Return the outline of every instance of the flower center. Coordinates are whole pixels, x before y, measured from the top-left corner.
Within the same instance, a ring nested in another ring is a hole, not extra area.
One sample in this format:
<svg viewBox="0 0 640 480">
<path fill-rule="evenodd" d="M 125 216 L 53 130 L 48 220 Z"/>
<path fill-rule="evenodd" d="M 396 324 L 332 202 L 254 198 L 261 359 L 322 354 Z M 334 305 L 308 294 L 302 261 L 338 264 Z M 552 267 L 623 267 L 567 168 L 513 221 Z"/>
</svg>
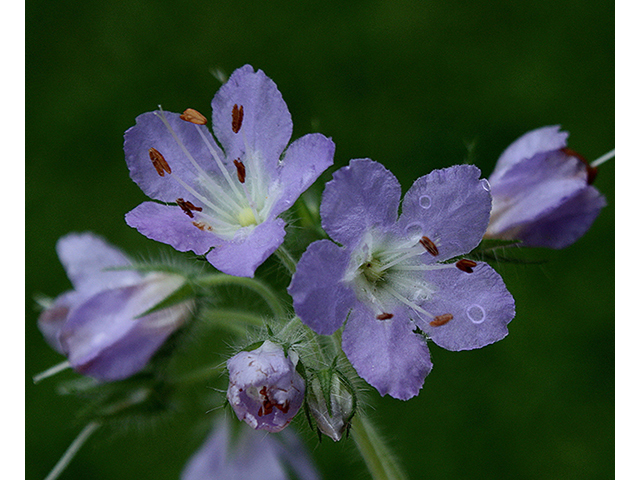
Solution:
<svg viewBox="0 0 640 480">
<path fill-rule="evenodd" d="M 247 206 L 240 210 L 237 216 L 238 222 L 242 227 L 246 227 L 252 225 L 257 225 L 258 223 L 251 207 Z"/>
</svg>

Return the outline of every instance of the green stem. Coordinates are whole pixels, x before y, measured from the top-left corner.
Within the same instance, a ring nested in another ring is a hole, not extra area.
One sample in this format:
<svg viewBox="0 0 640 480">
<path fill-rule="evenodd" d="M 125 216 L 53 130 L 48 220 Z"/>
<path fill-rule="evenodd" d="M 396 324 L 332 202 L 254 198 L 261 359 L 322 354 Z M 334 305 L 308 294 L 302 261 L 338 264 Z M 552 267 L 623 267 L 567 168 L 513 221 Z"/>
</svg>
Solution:
<svg viewBox="0 0 640 480">
<path fill-rule="evenodd" d="M 203 318 L 212 322 L 218 327 L 224 328 L 234 333 L 245 334 L 247 326 L 263 327 L 265 323 L 261 317 L 254 314 L 232 309 L 212 309 L 207 311 L 203 314 Z"/>
<path fill-rule="evenodd" d="M 273 292 L 271 288 L 259 280 L 253 278 L 232 276 L 224 274 L 214 274 L 196 278 L 196 283 L 202 286 L 209 287 L 213 287 L 227 285 L 234 285 L 249 289 L 255 292 L 262 298 L 272 311 L 276 317 L 281 318 L 286 317 L 286 313 L 278 296 Z"/>
<path fill-rule="evenodd" d="M 394 456 L 379 435 L 371 422 L 360 412 L 353 419 L 351 432 L 357 447 L 363 458 L 368 469 L 374 480 L 405 480 L 407 478 L 400 468 Z"/>
<path fill-rule="evenodd" d="M 97 421 L 92 421 L 84 427 L 84 428 L 71 444 L 57 463 L 44 480 L 55 480 L 61 474 L 84 444 L 100 425 Z"/>
<path fill-rule="evenodd" d="M 281 245 L 275 252 L 275 254 L 280 261 L 287 269 L 292 276 L 295 272 L 297 263 L 292 256 L 285 247 Z"/>
</svg>

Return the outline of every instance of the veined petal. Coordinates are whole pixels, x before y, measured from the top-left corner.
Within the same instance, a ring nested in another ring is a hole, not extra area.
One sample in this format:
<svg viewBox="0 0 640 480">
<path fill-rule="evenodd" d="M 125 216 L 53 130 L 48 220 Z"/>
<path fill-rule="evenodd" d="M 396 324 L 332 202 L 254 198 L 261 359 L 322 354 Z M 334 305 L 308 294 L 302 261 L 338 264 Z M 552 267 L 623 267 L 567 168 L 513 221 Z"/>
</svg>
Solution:
<svg viewBox="0 0 640 480">
<path fill-rule="evenodd" d="M 235 238 L 229 241 L 222 241 L 216 244 L 215 248 L 207 255 L 207 260 L 215 267 L 221 271 L 230 275 L 253 277 L 256 269 L 260 265 L 282 244 L 285 235 L 284 220 L 276 218 L 264 222 L 256 226 L 245 238 L 241 236 L 245 233 L 239 231 Z"/>
<path fill-rule="evenodd" d="M 64 268 L 75 289 L 89 294 L 107 288 L 128 285 L 137 282 L 141 278 L 138 272 L 131 270 L 108 270 L 113 268 L 130 266 L 131 262 L 120 250 L 110 245 L 102 238 L 89 232 L 79 234 L 75 233 L 69 234 L 59 239 L 56 246 L 57 253 Z"/>
<path fill-rule="evenodd" d="M 335 172 L 331 181 L 327 183 L 323 195 L 320 209 L 323 228 L 336 241 L 344 245 L 354 245 L 358 243 L 364 232 L 375 226 L 387 227 L 393 225 L 397 220 L 401 191 L 400 184 L 394 175 L 382 165 L 369 159 L 357 159 L 350 162 L 348 166 L 342 168 Z"/>
<path fill-rule="evenodd" d="M 136 125 L 125 132 L 124 152 L 131 178 L 148 197 L 165 202 L 175 202 L 177 198 L 190 196 L 187 190 L 168 173 L 160 177 L 150 158 L 149 149 L 154 148 L 162 155 L 171 169 L 172 174 L 195 189 L 205 191 L 201 185 L 202 175 L 193 164 L 193 160 L 209 175 L 218 178 L 220 173 L 211 151 L 211 148 L 219 158 L 224 160 L 224 156 L 206 127 L 190 123 L 181 119 L 179 114 L 161 111 L 144 113 L 136 118 Z"/>
<path fill-rule="evenodd" d="M 514 165 L 523 160 L 530 158 L 536 154 L 560 149 L 567 146 L 568 132 L 561 132 L 559 125 L 538 128 L 523 135 L 511 144 L 501 155 L 496 163 L 496 167 L 489 180 L 492 185 L 498 181 L 506 171 Z"/>
<path fill-rule="evenodd" d="M 469 252 L 479 244 L 489 221 L 491 206 L 491 195 L 486 181 L 480 181 L 480 169 L 471 165 L 457 165 L 452 167 L 434 171 L 416 180 L 405 196 L 402 205 L 402 212 L 398 224 L 401 230 L 416 232 L 416 242 L 421 236 L 425 236 L 436 245 L 438 253 L 433 260 L 445 260 Z"/>
<path fill-rule="evenodd" d="M 279 167 L 278 184 L 275 188 L 279 193 L 279 198 L 275 203 L 272 209 L 273 214 L 277 215 L 285 211 L 292 206 L 299 196 L 310 187 L 325 170 L 333 164 L 333 158 L 335 150 L 335 145 L 332 140 L 320 134 L 309 134 L 296 140 L 287 148 L 284 158 Z"/>
<path fill-rule="evenodd" d="M 418 321 L 418 325 L 438 345 L 449 350 L 456 351 L 480 348 L 504 338 L 508 333 L 507 325 L 515 315 L 514 299 L 507 289 L 500 275 L 488 265 L 484 263 L 479 263 L 473 269 L 473 273 L 467 273 L 455 268 L 436 270 L 429 272 L 429 280 L 439 288 L 424 308 L 437 316 L 450 314 L 452 318 L 443 325 L 435 326 L 430 323 L 429 319 Z"/>
<path fill-rule="evenodd" d="M 292 122 L 290 113 L 275 83 L 260 70 L 256 71 L 249 64 L 234 71 L 227 82 L 221 87 L 212 100 L 213 115 L 212 120 L 214 132 L 229 159 L 241 157 L 246 153 L 259 153 L 270 172 L 275 171 L 280 156 L 289 141 L 292 131 Z M 242 107 L 241 122 L 237 132 L 234 132 L 234 104 L 238 110 Z"/>
<path fill-rule="evenodd" d="M 393 319 L 378 320 L 373 312 L 359 302 L 352 311 L 343 333 L 342 342 L 344 352 L 360 376 L 377 389 L 382 396 L 388 394 L 396 399 L 406 400 L 418 394 L 426 377 L 432 369 L 429 351 L 424 338 L 414 332 L 414 326 L 408 319 L 406 311 L 402 308 L 392 311 Z"/>
<path fill-rule="evenodd" d="M 125 378 L 141 370 L 170 334 L 184 322 L 189 314 L 191 302 L 184 302 L 152 313 L 139 318 L 136 317 L 156 305 L 181 285 L 184 280 L 180 277 L 163 274 L 157 274 L 137 285 L 107 290 L 96 294 L 70 313 L 69 318 L 60 331 L 60 342 L 73 368 L 77 371 L 104 381 L 111 381 Z"/>
<path fill-rule="evenodd" d="M 587 232 L 606 203 L 604 196 L 594 187 L 589 185 L 550 213 L 532 222 L 520 231 L 518 235 L 527 246 L 561 249 L 570 245 Z"/>
<path fill-rule="evenodd" d="M 328 335 L 333 333 L 344 323 L 350 308 L 355 304 L 355 294 L 351 288 L 343 283 L 343 279 L 350 260 L 349 252 L 328 240 L 321 240 L 313 243 L 308 247 L 298 263 L 296 272 L 293 276 L 288 292 L 292 297 L 295 311 L 302 321 L 317 333 Z"/>
<path fill-rule="evenodd" d="M 535 221 L 545 216 L 587 187 L 587 173 L 585 165 L 577 159 L 559 150 L 551 152 L 539 153 L 514 165 L 502 175 L 499 181 L 492 185 L 493 207 L 491 221 L 487 234 L 498 236 L 502 232 L 507 232 L 521 225 Z"/>
<path fill-rule="evenodd" d="M 192 219 L 186 215 L 179 207 L 163 205 L 153 202 L 144 202 L 125 215 L 125 222 L 150 239 L 162 242 L 170 245 L 179 251 L 192 251 L 199 255 L 205 254 L 213 245 L 221 243 L 220 239 L 211 232 L 203 230 L 195 226 Z"/>
</svg>

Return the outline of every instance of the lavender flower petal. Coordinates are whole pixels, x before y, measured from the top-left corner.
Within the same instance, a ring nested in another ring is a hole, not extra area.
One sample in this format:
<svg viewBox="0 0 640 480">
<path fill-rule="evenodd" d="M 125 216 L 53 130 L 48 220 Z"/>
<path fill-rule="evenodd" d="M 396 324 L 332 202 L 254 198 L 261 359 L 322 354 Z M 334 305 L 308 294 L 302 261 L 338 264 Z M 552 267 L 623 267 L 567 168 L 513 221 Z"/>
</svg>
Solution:
<svg viewBox="0 0 640 480">
<path fill-rule="evenodd" d="M 309 134 L 294 141 L 287 149 L 283 160 L 278 171 L 279 187 L 282 191 L 280 198 L 273 206 L 273 212 L 278 214 L 290 208 L 300 195 L 309 188 L 322 172 L 332 165 L 335 148 L 335 144 L 322 134 Z"/>
<path fill-rule="evenodd" d="M 179 251 L 192 251 L 198 255 L 203 255 L 214 245 L 224 242 L 206 229 L 197 228 L 194 224 L 194 220 L 184 214 L 179 207 L 163 205 L 155 202 L 144 202 L 125 215 L 125 220 L 128 225 L 136 229 L 148 238 L 168 244 Z"/>
<path fill-rule="evenodd" d="M 190 303 L 186 302 L 160 310 L 138 318 L 142 314 L 156 305 L 184 283 L 184 279 L 180 276 L 157 273 L 146 277 L 141 283 L 131 286 L 105 290 L 95 295 L 71 311 L 67 320 L 60 330 L 59 338 L 64 352 L 74 370 L 104 381 L 113 381 L 129 377 L 143 368 L 155 352 L 164 342 L 186 319 L 190 312 Z"/>
<path fill-rule="evenodd" d="M 405 196 L 402 203 L 402 212 L 398 224 L 401 229 L 417 231 L 426 236 L 437 245 L 438 253 L 433 260 L 443 260 L 469 252 L 479 244 L 488 224 L 491 207 L 491 195 L 486 180 L 479 182 L 480 170 L 473 165 L 457 165 L 452 167 L 434 171 L 416 180 Z"/>
<path fill-rule="evenodd" d="M 259 225 L 246 237 L 241 237 L 244 232 L 238 231 L 233 241 L 222 242 L 214 247 L 206 257 L 211 264 L 221 271 L 230 275 L 249 277 L 253 277 L 255 270 L 282 244 L 285 234 L 285 221 L 279 218 L 264 222 Z"/>
<path fill-rule="evenodd" d="M 213 130 L 229 159 L 241 157 L 249 150 L 260 155 L 270 171 L 274 171 L 280 157 L 291 137 L 292 127 L 291 115 L 275 83 L 260 70 L 256 71 L 249 65 L 245 65 L 234 72 L 216 94 L 212 102 L 213 114 Z M 233 132 L 232 117 L 234 105 L 242 109 L 242 122 L 238 132 Z"/>
<path fill-rule="evenodd" d="M 473 273 L 466 273 L 456 268 L 435 270 L 429 273 L 429 281 L 437 286 L 437 291 L 424 307 L 436 316 L 449 314 L 453 317 L 443 325 L 438 326 L 432 319 L 423 319 L 417 322 L 419 327 L 438 345 L 449 350 L 458 351 L 480 348 L 504 338 L 508 333 L 507 325 L 515 315 L 514 301 L 499 274 L 485 263 L 479 263 L 473 269 Z"/>
<path fill-rule="evenodd" d="M 328 240 L 321 240 L 311 244 L 300 259 L 288 290 L 293 299 L 294 309 L 307 325 L 320 334 L 332 334 L 341 326 L 355 300 L 355 295 L 352 289 L 342 281 L 350 258 L 349 253 Z"/>
<path fill-rule="evenodd" d="M 393 318 L 386 320 L 378 320 L 373 312 L 358 302 L 350 315 L 343 334 L 343 349 L 360 376 L 377 389 L 382 396 L 388 394 L 395 398 L 405 400 L 417 395 L 432 367 L 429 351 L 423 338 L 414 332 L 415 326 L 408 320 L 406 309 L 400 308 L 392 312 Z"/>
<path fill-rule="evenodd" d="M 333 180 L 327 183 L 324 191 L 320 210 L 323 228 L 334 240 L 345 245 L 355 245 L 359 240 L 364 232 L 375 226 L 388 227 L 394 224 L 397 219 L 401 190 L 399 183 L 393 174 L 382 165 L 369 159 L 359 159 L 350 161 L 348 166 L 340 169 L 334 173 Z"/>
</svg>

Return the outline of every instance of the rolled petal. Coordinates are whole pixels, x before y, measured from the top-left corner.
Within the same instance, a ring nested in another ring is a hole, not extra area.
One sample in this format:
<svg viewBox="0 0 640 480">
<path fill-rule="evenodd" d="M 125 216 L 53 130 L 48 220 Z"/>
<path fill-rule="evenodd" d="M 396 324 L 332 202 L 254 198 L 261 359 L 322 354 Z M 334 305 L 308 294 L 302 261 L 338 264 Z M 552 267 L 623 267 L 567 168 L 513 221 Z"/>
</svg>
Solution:
<svg viewBox="0 0 640 480">
<path fill-rule="evenodd" d="M 99 293 L 90 298 L 71 312 L 59 335 L 61 345 L 72 367 L 77 371 L 103 381 L 111 381 L 126 378 L 141 370 L 170 334 L 183 324 L 190 312 L 193 303 L 188 301 L 154 312 L 139 318 L 139 316 L 158 304 L 177 289 L 185 282 L 179 275 L 151 274 L 141 283 L 137 285 L 106 290 Z"/>
<path fill-rule="evenodd" d="M 560 149 L 566 147 L 568 135 L 570 135 L 566 132 L 561 132 L 559 125 L 543 127 L 529 132 L 525 134 L 512 143 L 502 154 L 497 161 L 495 170 L 489 178 L 490 184 L 496 183 L 509 168 L 523 160 L 528 159 L 539 153 L 542 153 Z"/>
<path fill-rule="evenodd" d="M 296 372 L 295 365 L 291 358 L 293 354 L 289 351 L 289 357 L 285 356 L 283 348 L 267 340 L 259 348 L 249 352 L 243 351 L 228 360 L 227 365 L 229 372 L 229 387 L 227 393 L 227 398 L 239 419 L 246 422 L 251 428 L 265 430 L 269 432 L 279 432 L 289 424 L 300 408 L 304 399 L 305 384 L 303 378 Z"/>
<path fill-rule="evenodd" d="M 332 165 L 335 148 L 333 141 L 320 134 L 308 134 L 292 143 L 287 149 L 285 156 L 279 168 L 278 182 L 274 189 L 280 192 L 279 199 L 272 208 L 273 215 L 278 215 L 290 208 L 301 194 L 308 189 L 327 168 Z"/>
<path fill-rule="evenodd" d="M 480 170 L 473 165 L 458 165 L 448 168 L 434 171 L 416 180 L 405 196 L 402 205 L 402 213 L 399 220 L 399 226 L 402 230 L 415 232 L 416 237 L 425 236 L 436 245 L 438 254 L 434 256 L 433 261 L 444 260 L 469 252 L 479 244 L 489 221 L 491 206 L 491 196 L 487 182 L 480 180 Z"/>
<path fill-rule="evenodd" d="M 429 351 L 424 338 L 414 332 L 414 325 L 409 321 L 406 310 L 401 309 L 391 312 L 393 318 L 379 321 L 373 313 L 359 302 L 352 312 L 343 333 L 342 342 L 343 350 L 360 376 L 377 389 L 382 396 L 388 394 L 396 399 L 406 400 L 418 394 L 426 377 L 432 369 Z"/>
<path fill-rule="evenodd" d="M 38 319 L 38 326 L 46 341 L 52 348 L 60 353 L 64 352 L 59 340 L 59 335 L 63 325 L 65 324 L 71 310 L 86 299 L 84 295 L 74 291 L 69 291 L 62 294 L 55 299 L 52 305 L 45 309 L 40 315 Z"/>
<path fill-rule="evenodd" d="M 199 255 L 205 254 L 212 246 L 223 242 L 211 232 L 199 228 L 194 225 L 194 220 L 189 217 L 177 206 L 168 206 L 153 202 L 144 202 L 125 215 L 125 220 L 128 225 L 136 229 L 148 238 L 170 245 L 179 251 L 192 251 Z"/>
<path fill-rule="evenodd" d="M 193 164 L 193 160 L 209 175 L 217 176 L 220 174 L 211 151 L 224 161 L 224 156 L 216 144 L 211 134 L 205 126 L 197 125 L 180 119 L 180 115 L 172 112 L 156 111 L 143 114 L 136 118 L 136 125 L 125 132 L 124 152 L 131 178 L 148 197 L 165 202 L 175 202 L 177 198 L 190 196 L 189 192 L 167 172 L 161 177 L 150 158 L 149 149 L 153 148 L 162 155 L 174 175 L 193 187 L 198 188 L 201 175 Z"/>
<path fill-rule="evenodd" d="M 331 181 L 327 183 L 324 191 L 320 210 L 323 228 L 336 241 L 344 245 L 354 245 L 359 242 L 364 232 L 375 226 L 386 227 L 393 225 L 397 220 L 401 189 L 399 182 L 393 174 L 382 165 L 369 159 L 357 159 L 350 162 L 348 166 L 342 168 L 335 172 Z"/>
<path fill-rule="evenodd" d="M 207 260 L 215 267 L 225 273 L 236 276 L 253 277 L 257 268 L 282 244 L 285 235 L 284 220 L 279 218 L 272 220 L 268 220 L 256 226 L 246 237 L 242 238 L 244 232 L 239 231 L 234 240 L 219 242 L 207 256 Z"/>
<path fill-rule="evenodd" d="M 342 281 L 351 258 L 347 250 L 338 246 L 329 240 L 321 240 L 313 243 L 309 246 L 299 261 L 288 290 L 293 299 L 293 305 L 296 313 L 306 325 L 319 334 L 329 335 L 336 331 L 344 322 L 350 309 L 354 304 L 356 296 L 352 289 Z"/>
<path fill-rule="evenodd" d="M 446 323 L 436 326 L 438 318 L 434 322 L 427 319 L 417 324 L 438 345 L 452 351 L 468 350 L 482 347 L 502 339 L 508 334 L 507 324 L 515 317 L 514 299 L 507 289 L 500 275 L 488 265 L 484 263 L 479 263 L 473 269 L 473 273 L 467 273 L 455 268 L 436 270 L 429 272 L 429 281 L 436 285 L 438 290 L 423 308 L 441 319 L 443 315 L 452 316 Z"/>
<path fill-rule="evenodd" d="M 275 83 L 260 70 L 256 72 L 249 64 L 234 71 L 227 82 L 221 87 L 212 100 L 213 116 L 213 131 L 220 142 L 228 158 L 232 159 L 242 156 L 248 150 L 255 154 L 261 155 L 271 171 L 275 171 L 280 157 L 291 137 L 292 127 L 291 115 Z M 237 106 L 235 115 L 234 106 Z"/>
<path fill-rule="evenodd" d="M 80 290 L 88 294 L 107 288 L 118 286 L 130 285 L 140 280 L 140 274 L 132 270 L 111 270 L 120 267 L 126 267 L 132 264 L 123 252 L 107 243 L 104 239 L 94 234 L 87 232 L 79 234 L 75 233 L 69 234 L 59 239 L 56 246 L 57 253 L 64 268 L 75 289 Z"/>
<path fill-rule="evenodd" d="M 518 235 L 525 245 L 535 247 L 544 247 L 556 249 L 561 249 L 570 245 L 586 233 L 593 223 L 606 203 L 605 199 L 596 188 L 589 186 L 546 215 L 532 222 L 522 229 Z"/>
</svg>

